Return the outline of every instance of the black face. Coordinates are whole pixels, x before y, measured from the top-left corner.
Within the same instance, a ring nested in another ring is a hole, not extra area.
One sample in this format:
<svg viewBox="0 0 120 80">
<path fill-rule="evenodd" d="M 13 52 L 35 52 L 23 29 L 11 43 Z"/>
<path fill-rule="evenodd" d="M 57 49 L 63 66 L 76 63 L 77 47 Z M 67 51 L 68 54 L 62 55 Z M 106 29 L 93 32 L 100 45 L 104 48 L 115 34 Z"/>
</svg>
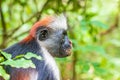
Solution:
<svg viewBox="0 0 120 80">
<path fill-rule="evenodd" d="M 46 48 L 51 55 L 55 57 L 65 57 L 70 55 L 71 53 L 72 44 L 71 43 L 69 39 L 68 40 L 67 32 L 64 30 L 55 30 L 49 29 L 46 27 L 42 27 L 44 28 L 40 28 L 37 33 L 37 39 L 38 39 L 41 46 Z"/>
<path fill-rule="evenodd" d="M 62 36 L 63 34 L 63 36 L 61 40 L 60 48 L 59 52 L 61 52 L 58 54 L 62 55 L 58 57 L 65 57 L 70 55 L 71 54 L 71 50 L 72 46 L 71 42 L 68 38 L 66 30 L 65 32 L 64 30 Z"/>
</svg>

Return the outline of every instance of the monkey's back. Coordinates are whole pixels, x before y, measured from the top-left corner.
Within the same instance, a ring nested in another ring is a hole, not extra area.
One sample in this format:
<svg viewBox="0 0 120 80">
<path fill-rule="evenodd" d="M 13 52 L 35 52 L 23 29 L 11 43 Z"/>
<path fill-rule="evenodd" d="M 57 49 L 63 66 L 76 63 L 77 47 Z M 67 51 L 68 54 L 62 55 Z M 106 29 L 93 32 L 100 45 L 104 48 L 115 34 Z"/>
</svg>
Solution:
<svg viewBox="0 0 120 80">
<path fill-rule="evenodd" d="M 5 67 L 5 68 L 10 75 L 11 76 L 10 80 L 60 80 L 58 79 L 59 77 L 59 72 L 55 63 L 53 58 L 49 56 L 51 55 L 47 56 L 43 55 L 47 53 L 43 53 L 42 49 L 41 48 L 38 44 L 36 40 L 32 40 L 32 41 L 22 44 L 24 43 L 17 43 L 12 46 L 8 48 L 3 50 L 4 51 L 10 54 L 12 54 L 12 56 L 13 58 L 18 55 L 25 54 L 28 52 L 31 52 L 38 55 L 42 57 L 42 60 L 37 60 L 39 59 L 33 58 L 31 59 L 36 66 L 36 69 L 30 68 L 25 69 L 21 68 L 17 69 L 19 68 L 15 68 L 8 66 Z M 49 58 L 51 58 L 50 60 L 48 59 Z M 48 62 L 50 61 L 50 63 Z"/>
</svg>

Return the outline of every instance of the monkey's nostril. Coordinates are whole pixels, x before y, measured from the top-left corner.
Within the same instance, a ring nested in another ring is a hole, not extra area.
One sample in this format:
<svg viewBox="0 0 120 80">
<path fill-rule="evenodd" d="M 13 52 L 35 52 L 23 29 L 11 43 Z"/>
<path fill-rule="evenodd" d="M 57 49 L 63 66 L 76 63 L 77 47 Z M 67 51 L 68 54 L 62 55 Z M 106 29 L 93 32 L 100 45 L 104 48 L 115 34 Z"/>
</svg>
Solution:
<svg viewBox="0 0 120 80">
<path fill-rule="evenodd" d="M 64 44 L 65 40 L 63 38 L 61 41 L 61 44 Z"/>
</svg>

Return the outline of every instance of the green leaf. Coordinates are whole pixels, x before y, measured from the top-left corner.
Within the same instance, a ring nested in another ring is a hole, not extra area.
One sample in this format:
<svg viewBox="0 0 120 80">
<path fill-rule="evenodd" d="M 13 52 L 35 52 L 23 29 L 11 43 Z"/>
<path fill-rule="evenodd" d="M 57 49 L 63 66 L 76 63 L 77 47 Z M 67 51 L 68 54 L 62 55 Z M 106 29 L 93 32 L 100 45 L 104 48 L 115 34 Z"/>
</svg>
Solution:
<svg viewBox="0 0 120 80">
<path fill-rule="evenodd" d="M 12 58 L 11 54 L 9 54 L 0 50 L 0 53 L 7 59 L 11 59 Z"/>
<path fill-rule="evenodd" d="M 88 23 L 86 20 L 81 20 L 80 25 L 81 25 L 81 29 L 84 31 L 88 30 L 90 28 L 87 27 Z"/>
<path fill-rule="evenodd" d="M 84 64 L 82 70 L 84 72 L 89 72 L 87 71 L 91 68 L 90 67 L 88 64 Z"/>
<path fill-rule="evenodd" d="M 1 63 L 3 65 L 9 65 L 13 67 L 19 68 L 23 67 L 21 68 L 29 68 L 30 67 L 35 68 L 35 66 L 32 62 L 31 60 L 26 60 L 23 58 L 15 60 L 7 60 Z"/>
<path fill-rule="evenodd" d="M 25 57 L 24 56 L 24 54 L 20 54 L 22 55 L 18 55 L 14 58 L 12 59 L 17 59 Z"/>
<path fill-rule="evenodd" d="M 0 62 L 4 61 L 4 57 L 0 56 Z"/>
<path fill-rule="evenodd" d="M 95 72 L 96 74 L 101 75 L 105 75 L 107 72 L 107 70 L 103 68 L 99 67 L 95 67 L 94 65 Z"/>
<path fill-rule="evenodd" d="M 97 46 L 91 45 L 87 45 L 85 46 L 81 46 L 80 50 L 81 48 L 81 51 L 86 52 L 93 52 L 93 51 L 98 53 L 99 54 L 104 55 L 105 57 L 106 53 L 106 52 L 102 46 Z"/>
<path fill-rule="evenodd" d="M 109 27 L 105 24 L 99 21 L 91 21 L 90 24 L 91 24 L 104 29 L 108 29 Z"/>
<path fill-rule="evenodd" d="M 106 54 L 106 53 L 103 47 L 99 46 L 95 46 L 89 45 L 85 47 L 88 49 L 88 50 L 98 52 L 98 53 L 103 55 Z"/>
<path fill-rule="evenodd" d="M 39 60 L 41 60 L 41 57 L 33 53 L 29 52 L 24 56 L 26 59 L 30 59 L 34 57 L 35 58 Z"/>
<path fill-rule="evenodd" d="M 5 80 L 9 80 L 10 77 L 6 72 L 2 66 L 0 66 L 0 76 L 2 76 Z"/>
</svg>

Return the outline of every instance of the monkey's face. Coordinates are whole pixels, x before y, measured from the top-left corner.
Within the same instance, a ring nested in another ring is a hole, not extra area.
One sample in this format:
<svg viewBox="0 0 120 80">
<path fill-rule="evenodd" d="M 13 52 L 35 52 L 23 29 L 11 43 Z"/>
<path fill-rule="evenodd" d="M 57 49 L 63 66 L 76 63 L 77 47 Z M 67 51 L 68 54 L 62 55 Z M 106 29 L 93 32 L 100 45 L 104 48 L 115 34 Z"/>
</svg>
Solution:
<svg viewBox="0 0 120 80">
<path fill-rule="evenodd" d="M 37 39 L 41 47 L 43 47 L 47 49 L 47 50 L 52 56 L 57 57 L 65 57 L 70 55 L 71 54 L 71 50 L 72 46 L 71 42 L 68 38 L 66 30 L 62 29 L 54 29 L 46 27 L 40 27 L 42 28 L 38 29 L 37 34 Z"/>
</svg>

